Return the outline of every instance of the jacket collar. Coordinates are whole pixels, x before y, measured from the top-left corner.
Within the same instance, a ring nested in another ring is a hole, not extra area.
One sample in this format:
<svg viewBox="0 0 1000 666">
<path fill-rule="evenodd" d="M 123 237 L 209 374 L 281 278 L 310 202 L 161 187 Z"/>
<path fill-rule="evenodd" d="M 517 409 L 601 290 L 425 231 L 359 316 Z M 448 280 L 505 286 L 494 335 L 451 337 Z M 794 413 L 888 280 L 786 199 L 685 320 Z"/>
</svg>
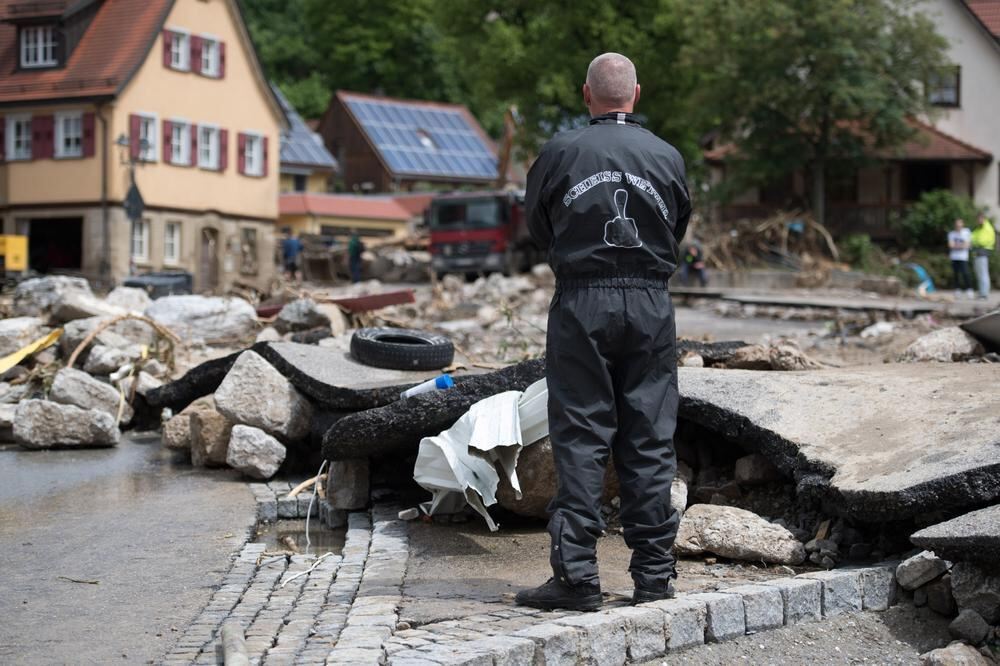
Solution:
<svg viewBox="0 0 1000 666">
<path fill-rule="evenodd" d="M 592 117 L 589 122 L 590 125 L 601 124 L 616 124 L 641 126 L 641 122 L 635 114 L 622 112 L 612 112 Z"/>
</svg>

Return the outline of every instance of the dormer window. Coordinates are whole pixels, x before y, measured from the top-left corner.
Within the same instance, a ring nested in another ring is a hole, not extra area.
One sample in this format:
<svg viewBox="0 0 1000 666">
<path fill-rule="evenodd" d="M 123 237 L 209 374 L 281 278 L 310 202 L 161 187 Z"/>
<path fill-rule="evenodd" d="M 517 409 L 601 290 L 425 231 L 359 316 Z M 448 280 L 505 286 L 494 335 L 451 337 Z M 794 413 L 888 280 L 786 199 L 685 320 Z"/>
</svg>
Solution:
<svg viewBox="0 0 1000 666">
<path fill-rule="evenodd" d="M 20 32 L 20 63 L 22 68 L 32 68 L 53 67 L 58 65 L 57 55 L 56 32 L 55 27 L 50 26 L 31 26 L 22 28 Z"/>
</svg>

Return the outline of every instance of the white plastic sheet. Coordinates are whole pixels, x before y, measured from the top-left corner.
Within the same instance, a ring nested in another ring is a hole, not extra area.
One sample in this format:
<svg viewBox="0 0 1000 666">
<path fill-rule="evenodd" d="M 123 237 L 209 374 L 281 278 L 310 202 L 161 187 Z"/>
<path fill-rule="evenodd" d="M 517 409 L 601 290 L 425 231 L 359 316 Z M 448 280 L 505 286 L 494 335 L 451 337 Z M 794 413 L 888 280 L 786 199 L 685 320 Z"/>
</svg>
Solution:
<svg viewBox="0 0 1000 666">
<path fill-rule="evenodd" d="M 520 486 L 516 471 L 517 459 L 523 446 L 531 444 L 547 435 L 547 392 L 544 380 L 531 386 L 526 392 L 511 391 L 492 396 L 475 404 L 448 431 L 421 440 L 413 478 L 433 495 L 431 501 L 422 505 L 426 514 L 455 513 L 465 502 L 483 517 L 492 532 L 499 528 L 486 509 L 495 503 L 501 472 L 507 477 L 516 495 L 520 499 Z"/>
</svg>

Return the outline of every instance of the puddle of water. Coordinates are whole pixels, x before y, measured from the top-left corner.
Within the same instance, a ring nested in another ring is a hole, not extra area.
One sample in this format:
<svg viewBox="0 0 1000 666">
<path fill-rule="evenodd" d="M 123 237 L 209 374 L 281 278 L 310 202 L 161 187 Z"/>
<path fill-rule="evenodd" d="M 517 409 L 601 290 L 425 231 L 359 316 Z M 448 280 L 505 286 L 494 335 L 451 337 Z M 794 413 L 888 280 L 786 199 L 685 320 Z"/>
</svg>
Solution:
<svg viewBox="0 0 1000 666">
<path fill-rule="evenodd" d="M 280 520 L 275 523 L 257 525 L 255 541 L 265 543 L 267 551 L 289 550 L 287 543 L 289 539 L 294 542 L 300 553 L 305 554 L 321 555 L 328 552 L 341 555 L 346 536 L 346 528 L 331 529 L 322 524 L 318 519 L 310 520 L 309 531 L 311 546 L 307 548 L 305 532 L 305 520 Z"/>
</svg>

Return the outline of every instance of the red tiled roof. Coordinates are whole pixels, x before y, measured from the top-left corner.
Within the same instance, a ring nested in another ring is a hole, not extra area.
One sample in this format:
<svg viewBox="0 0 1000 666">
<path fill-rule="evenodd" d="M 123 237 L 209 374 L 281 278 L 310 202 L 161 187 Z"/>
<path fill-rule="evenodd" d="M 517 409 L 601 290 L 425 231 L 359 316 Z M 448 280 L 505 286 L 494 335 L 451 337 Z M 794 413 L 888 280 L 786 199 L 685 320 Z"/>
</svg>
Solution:
<svg viewBox="0 0 1000 666">
<path fill-rule="evenodd" d="M 411 216 L 421 216 L 427 209 L 437 193 L 415 193 L 411 194 L 394 195 L 393 198 L 398 204 L 410 212 Z"/>
<path fill-rule="evenodd" d="M 0 103 L 113 96 L 119 91 L 145 59 L 173 4 L 172 0 L 104 0 L 81 40 L 63 68 L 18 71 L 17 25 L 5 22 L 0 24 Z M 0 0 L 0 19 L 9 20 L 19 15 L 11 12 L 13 6 L 27 4 L 22 0 Z"/>
<path fill-rule="evenodd" d="M 1000 0 L 964 0 L 967 6 L 986 28 L 992 34 L 1000 40 Z"/>
<path fill-rule="evenodd" d="M 295 192 L 280 195 L 279 208 L 280 215 L 311 215 L 359 219 L 372 219 L 406 221 L 413 216 L 407 209 L 391 198 L 365 196 Z"/>
</svg>

